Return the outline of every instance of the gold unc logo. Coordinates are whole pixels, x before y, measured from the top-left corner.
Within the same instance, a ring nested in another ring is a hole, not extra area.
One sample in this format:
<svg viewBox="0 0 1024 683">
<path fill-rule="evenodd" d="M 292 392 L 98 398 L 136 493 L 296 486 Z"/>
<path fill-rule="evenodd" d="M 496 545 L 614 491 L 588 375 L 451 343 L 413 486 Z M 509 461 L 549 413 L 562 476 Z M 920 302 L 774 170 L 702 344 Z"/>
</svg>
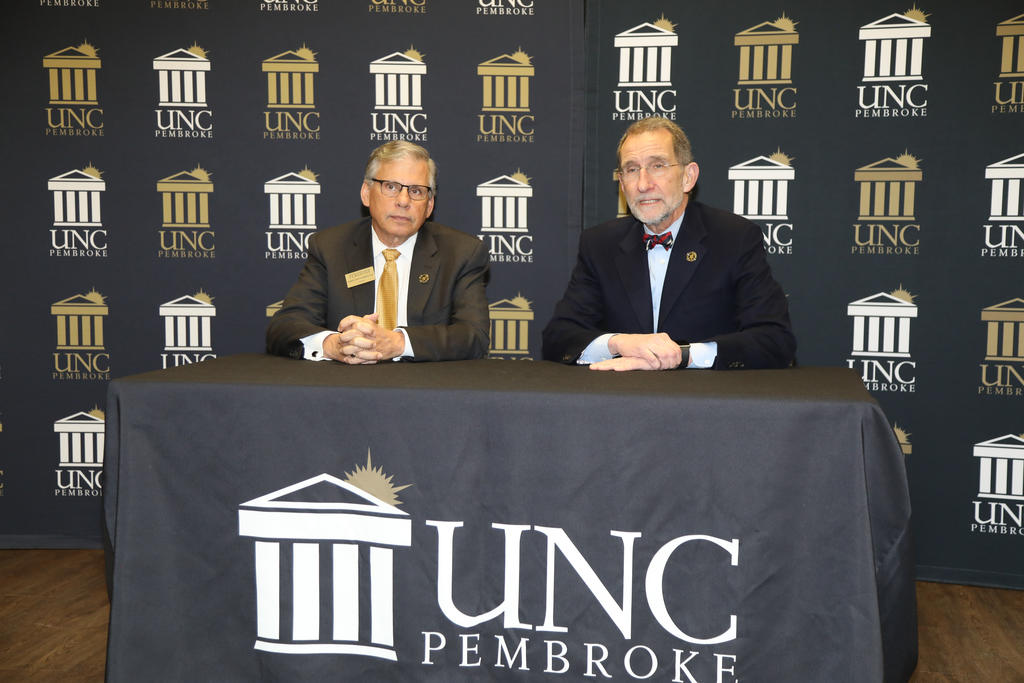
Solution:
<svg viewBox="0 0 1024 683">
<path fill-rule="evenodd" d="M 210 173 L 198 165 L 194 170 L 176 173 L 157 182 L 156 188 L 161 198 L 162 228 L 159 232 L 159 247 L 158 256 L 162 258 L 215 258 L 215 234 L 210 225 L 210 199 L 213 189 Z"/>
<path fill-rule="evenodd" d="M 797 89 L 792 84 L 794 50 L 799 41 L 799 36 L 796 30 L 797 23 L 784 14 L 774 21 L 761 23 L 737 33 L 734 38 L 734 45 L 739 48 L 739 69 L 737 86 L 734 90 L 732 119 L 795 118 Z"/>
<path fill-rule="evenodd" d="M 52 380 L 110 380 L 110 356 L 105 350 L 105 320 L 109 312 L 104 296 L 94 289 L 85 294 L 78 294 L 56 302 L 52 304 L 50 312 L 56 323 L 56 349 L 53 355 Z"/>
<path fill-rule="evenodd" d="M 1018 113 L 1024 112 L 1024 14 L 1020 14 L 997 25 L 996 34 L 1000 41 L 999 79 L 994 84 L 995 94 L 991 114 Z"/>
<path fill-rule="evenodd" d="M 979 367 L 981 376 L 977 395 L 1024 397 L 1024 299 L 1018 297 L 989 306 L 981 311 L 981 319 L 985 326 L 985 354 L 984 361 Z"/>
<path fill-rule="evenodd" d="M 534 139 L 534 116 L 530 114 L 532 83 L 535 72 L 531 57 L 520 49 L 512 54 L 503 54 L 479 64 L 476 70 L 482 81 L 482 113 L 478 115 L 479 125 L 477 142 L 501 142 L 532 143 Z"/>
<path fill-rule="evenodd" d="M 48 79 L 49 105 L 46 109 L 47 125 L 44 133 L 48 136 L 104 136 L 103 110 L 99 107 L 98 86 L 98 74 L 101 64 L 97 48 L 86 41 L 76 47 L 68 47 L 43 57 L 43 66 Z"/>
<path fill-rule="evenodd" d="M 503 299 L 489 305 L 490 321 L 490 343 L 489 358 L 516 358 L 521 359 L 529 357 L 529 325 L 535 318 L 529 301 L 519 294 L 511 299 Z"/>
<path fill-rule="evenodd" d="M 919 235 L 921 227 L 915 217 L 915 206 L 918 184 L 924 179 L 919 160 L 907 151 L 895 158 L 886 158 L 857 169 L 854 178 L 859 187 L 859 208 L 858 223 L 853 224 L 853 243 L 850 254 L 869 255 L 917 255 L 919 251 Z"/>
<path fill-rule="evenodd" d="M 320 70 L 314 51 L 304 45 L 300 48 L 280 53 L 262 62 L 262 71 L 266 74 L 267 109 L 264 113 L 264 139 L 277 140 L 320 140 L 320 114 L 315 108 L 315 79 Z"/>
</svg>

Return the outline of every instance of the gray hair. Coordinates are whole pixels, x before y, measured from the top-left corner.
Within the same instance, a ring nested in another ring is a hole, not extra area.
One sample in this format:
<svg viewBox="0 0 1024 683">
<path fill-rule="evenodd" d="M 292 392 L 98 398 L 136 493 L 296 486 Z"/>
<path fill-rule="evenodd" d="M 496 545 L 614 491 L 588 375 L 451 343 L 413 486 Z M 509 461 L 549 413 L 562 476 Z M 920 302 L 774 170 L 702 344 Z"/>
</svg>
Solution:
<svg viewBox="0 0 1024 683">
<path fill-rule="evenodd" d="M 432 194 L 436 196 L 436 179 L 437 171 L 436 164 L 430 156 L 428 150 L 421 146 L 404 140 L 397 140 L 388 142 L 375 148 L 369 156 L 364 173 L 364 181 L 369 181 L 376 176 L 381 163 L 410 158 L 426 162 L 428 166 L 428 183 Z"/>
<path fill-rule="evenodd" d="M 667 130 L 672 138 L 675 161 L 684 166 L 693 162 L 693 154 L 690 142 L 683 130 L 674 122 L 666 118 L 658 116 L 652 116 L 635 122 L 626 129 L 619 141 L 616 154 L 617 158 L 617 163 L 621 164 L 621 150 L 625 141 L 629 136 L 652 132 L 659 130 Z"/>
</svg>

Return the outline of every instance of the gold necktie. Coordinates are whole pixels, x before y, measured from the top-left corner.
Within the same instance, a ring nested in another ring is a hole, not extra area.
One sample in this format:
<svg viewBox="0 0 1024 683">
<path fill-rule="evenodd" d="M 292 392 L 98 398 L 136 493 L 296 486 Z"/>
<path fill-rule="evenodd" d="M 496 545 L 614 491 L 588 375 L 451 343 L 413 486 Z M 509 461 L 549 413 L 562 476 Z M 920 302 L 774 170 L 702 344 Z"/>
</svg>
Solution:
<svg viewBox="0 0 1024 683">
<path fill-rule="evenodd" d="M 395 329 L 397 322 L 397 310 L 398 276 L 395 260 L 400 254 L 398 249 L 384 249 L 383 254 L 386 261 L 378 286 L 378 308 L 379 314 L 378 325 L 388 331 Z"/>
</svg>

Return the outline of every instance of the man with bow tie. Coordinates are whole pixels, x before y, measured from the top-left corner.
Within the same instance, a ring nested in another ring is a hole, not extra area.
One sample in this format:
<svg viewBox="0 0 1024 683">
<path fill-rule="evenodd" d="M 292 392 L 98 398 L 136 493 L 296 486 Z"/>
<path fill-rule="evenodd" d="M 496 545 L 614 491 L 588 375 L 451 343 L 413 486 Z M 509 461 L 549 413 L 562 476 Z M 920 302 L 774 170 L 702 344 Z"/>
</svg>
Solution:
<svg viewBox="0 0 1024 683">
<path fill-rule="evenodd" d="M 634 122 L 619 140 L 617 177 L 633 217 L 612 220 L 582 232 L 578 259 L 565 293 L 543 333 L 543 358 L 560 362 L 586 364 L 596 370 L 655 370 L 681 367 L 726 369 L 787 367 L 794 363 L 796 344 L 791 328 L 785 294 L 770 272 L 760 228 L 745 218 L 689 200 L 699 174 L 687 136 L 675 123 L 659 116 Z"/>
</svg>

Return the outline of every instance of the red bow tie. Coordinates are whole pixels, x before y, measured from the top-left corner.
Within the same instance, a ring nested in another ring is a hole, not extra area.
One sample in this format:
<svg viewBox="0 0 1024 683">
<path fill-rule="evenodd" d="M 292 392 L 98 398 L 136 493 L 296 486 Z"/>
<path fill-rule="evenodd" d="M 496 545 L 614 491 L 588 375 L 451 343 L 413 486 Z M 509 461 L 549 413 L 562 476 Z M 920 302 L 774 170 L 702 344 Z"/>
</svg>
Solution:
<svg viewBox="0 0 1024 683">
<path fill-rule="evenodd" d="M 645 232 L 642 237 L 646 250 L 650 250 L 659 244 L 667 250 L 671 248 L 673 243 L 673 237 L 671 232 L 665 232 L 656 236 Z"/>
</svg>

